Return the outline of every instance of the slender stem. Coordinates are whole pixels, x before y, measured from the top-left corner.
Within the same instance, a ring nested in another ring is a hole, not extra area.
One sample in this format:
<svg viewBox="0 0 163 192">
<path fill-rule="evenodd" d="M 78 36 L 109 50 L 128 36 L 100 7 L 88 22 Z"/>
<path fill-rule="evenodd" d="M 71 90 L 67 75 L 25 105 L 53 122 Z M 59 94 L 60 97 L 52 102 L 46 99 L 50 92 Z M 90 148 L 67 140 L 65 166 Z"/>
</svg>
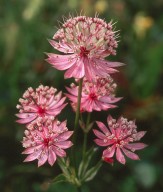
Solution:
<svg viewBox="0 0 163 192">
<path fill-rule="evenodd" d="M 83 149 L 83 158 L 84 160 L 86 150 L 87 142 L 87 134 L 88 133 L 84 132 L 84 136 Z"/>
<path fill-rule="evenodd" d="M 74 127 L 74 133 L 72 139 L 74 146 L 76 143 L 77 131 L 79 123 L 80 108 L 81 98 L 82 89 L 82 85 L 83 79 L 80 79 L 79 83 L 78 94 L 77 108 L 76 113 Z"/>
<path fill-rule="evenodd" d="M 86 128 L 84 129 L 86 129 L 84 133 L 84 137 L 83 148 L 83 159 L 84 159 L 87 145 L 87 141 L 88 131 L 87 131 L 89 124 L 91 116 L 91 113 L 88 113 L 86 124 Z"/>
<path fill-rule="evenodd" d="M 75 153 L 74 149 L 76 142 L 77 134 L 79 122 L 80 108 L 81 99 L 82 87 L 83 78 L 81 79 L 80 79 L 79 83 L 78 94 L 77 107 L 74 126 L 74 131 L 72 139 L 73 145 L 71 149 L 71 156 L 72 162 L 76 170 L 76 166 Z"/>
</svg>

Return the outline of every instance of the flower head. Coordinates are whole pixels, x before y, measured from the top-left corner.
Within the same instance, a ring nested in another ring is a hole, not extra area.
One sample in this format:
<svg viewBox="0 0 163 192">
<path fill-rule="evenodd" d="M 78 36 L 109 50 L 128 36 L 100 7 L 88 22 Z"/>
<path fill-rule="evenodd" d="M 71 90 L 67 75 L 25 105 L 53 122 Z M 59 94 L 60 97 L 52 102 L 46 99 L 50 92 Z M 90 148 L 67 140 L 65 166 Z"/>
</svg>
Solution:
<svg viewBox="0 0 163 192">
<path fill-rule="evenodd" d="M 107 77 L 109 72 L 109 74 L 118 71 L 113 68 L 123 65 L 118 62 L 110 62 L 103 59 L 110 55 L 115 55 L 116 53 L 115 49 L 117 48 L 117 43 L 116 39 L 118 35 L 113 29 L 112 22 L 107 23 L 103 20 L 97 17 L 93 18 L 84 16 L 79 16 L 77 17 L 71 18 L 66 21 L 58 31 L 54 34 L 53 39 L 49 41 L 52 46 L 57 50 L 64 53 L 64 55 L 55 54 L 47 53 L 48 57 L 47 62 L 53 65 L 56 69 L 61 70 L 67 70 L 65 74 L 65 78 L 70 78 L 72 77 L 77 78 L 81 78 L 85 76 L 88 80 L 92 80 L 96 75 L 102 77 Z"/>
<path fill-rule="evenodd" d="M 35 90 L 31 87 L 23 94 L 23 98 L 19 99 L 20 105 L 17 105 L 18 110 L 19 108 L 19 113 L 15 115 L 20 119 L 16 121 L 19 123 L 24 124 L 25 124 L 33 122 L 38 121 L 38 119 L 42 119 L 46 120 L 48 119 L 52 120 L 54 119 L 56 115 L 58 115 L 61 111 L 66 105 L 64 102 L 66 98 L 65 97 L 61 98 L 62 94 L 60 91 L 58 94 L 55 94 L 57 90 L 55 88 L 41 85 Z"/>
<path fill-rule="evenodd" d="M 129 158 L 135 160 L 139 160 L 139 159 L 138 155 L 134 153 L 134 151 L 143 149 L 147 146 L 143 143 L 137 142 L 138 141 L 144 136 L 146 132 L 144 131 L 137 132 L 137 126 L 136 126 L 134 121 L 127 121 L 127 119 L 120 117 L 117 121 L 110 116 L 109 115 L 107 120 L 109 128 L 108 128 L 101 122 L 96 122 L 101 131 L 95 130 L 94 129 L 94 133 L 97 137 L 97 139 L 95 139 L 95 143 L 100 146 L 108 146 L 106 147 L 108 148 L 103 151 L 103 155 L 102 157 L 104 161 L 111 162 L 114 155 L 116 152 L 116 158 L 120 163 L 125 164 L 126 160 L 125 159 L 124 154 Z"/>
<path fill-rule="evenodd" d="M 107 110 L 110 108 L 114 108 L 117 106 L 113 104 L 121 99 L 122 98 L 115 98 L 114 93 L 115 95 L 115 89 L 117 85 L 113 82 L 113 79 L 109 76 L 106 78 L 100 78 L 96 76 L 96 77 L 93 82 L 88 81 L 85 77 L 83 81 L 81 100 L 81 112 L 88 111 L 86 112 L 91 112 L 94 110 L 99 111 L 103 110 Z M 70 94 L 66 94 L 66 95 L 71 101 L 72 107 L 76 110 L 78 95 L 78 86 L 75 86 L 73 83 L 71 88 L 66 87 L 68 88 L 67 89 Z"/>
<path fill-rule="evenodd" d="M 43 165 L 46 161 L 52 166 L 55 162 L 57 158 L 57 156 L 61 157 L 65 157 L 67 153 L 63 150 L 72 146 L 72 142 L 66 140 L 70 138 L 71 134 L 72 135 L 73 131 L 68 131 L 67 127 L 66 126 L 66 121 L 62 122 L 56 120 L 52 122 L 50 121 L 40 125 L 30 130 L 25 130 L 25 136 L 23 139 L 22 143 L 24 148 L 26 148 L 23 152 L 22 154 L 26 154 L 28 155 L 26 159 L 25 158 L 24 162 L 34 161 L 32 160 L 38 159 L 38 167 Z"/>
</svg>

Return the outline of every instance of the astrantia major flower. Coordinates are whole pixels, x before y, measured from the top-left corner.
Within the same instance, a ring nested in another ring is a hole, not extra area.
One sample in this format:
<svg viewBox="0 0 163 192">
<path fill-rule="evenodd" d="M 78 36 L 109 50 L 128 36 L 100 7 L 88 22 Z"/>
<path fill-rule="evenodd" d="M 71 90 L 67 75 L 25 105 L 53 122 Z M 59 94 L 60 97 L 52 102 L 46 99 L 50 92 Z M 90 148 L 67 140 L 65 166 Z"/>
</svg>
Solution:
<svg viewBox="0 0 163 192">
<path fill-rule="evenodd" d="M 109 128 L 108 128 L 101 122 L 96 122 L 98 126 L 100 129 L 100 131 L 96 130 L 97 129 L 93 130 L 95 135 L 97 136 L 97 139 L 95 139 L 95 143 L 100 146 L 108 146 L 106 147 L 108 148 L 103 151 L 103 155 L 102 157 L 104 161 L 111 163 L 113 161 L 112 157 L 113 159 L 114 154 L 116 154 L 116 158 L 120 163 L 125 164 L 126 161 L 124 155 L 125 155 L 129 158 L 135 160 L 139 160 L 139 159 L 138 155 L 134 153 L 134 151 L 143 149 L 147 146 L 143 143 L 137 142 L 138 141 L 144 136 L 146 132 L 145 131 L 141 131 L 137 132 L 137 126 L 136 126 L 134 121 L 127 121 L 127 119 L 120 117 L 117 121 L 110 116 L 108 116 L 107 121 Z"/>
<path fill-rule="evenodd" d="M 45 123 L 30 130 L 25 130 L 25 136 L 23 139 L 22 144 L 25 149 L 22 154 L 26 154 L 28 155 L 24 162 L 27 162 L 32 161 L 36 159 L 38 160 L 38 167 L 43 165 L 46 161 L 52 166 L 55 162 L 57 158 L 57 156 L 60 157 L 65 157 L 67 153 L 63 150 L 72 146 L 72 142 L 67 140 L 68 139 L 69 139 L 73 132 L 74 131 L 68 131 L 67 127 L 66 126 L 66 121 L 62 122 L 56 120 L 52 122 L 50 122 L 46 121 Z"/>
<path fill-rule="evenodd" d="M 116 39 L 118 35 L 113 29 L 112 22 L 107 23 L 103 20 L 97 17 L 93 18 L 84 16 L 79 16 L 77 17 L 71 18 L 66 21 L 58 31 L 54 34 L 53 39 L 49 41 L 52 46 L 57 50 L 65 54 L 64 55 L 49 53 L 47 53 L 48 57 L 47 62 L 53 65 L 56 69 L 61 70 L 67 70 L 65 73 L 65 78 L 70 78 L 72 77 L 77 78 L 81 78 L 85 76 L 88 80 L 92 80 L 96 75 L 102 77 L 107 77 L 108 74 L 116 72 L 114 68 L 123 65 L 118 62 L 114 62 L 106 61 L 104 58 L 110 55 L 115 55 L 116 53 L 115 49 L 117 48 L 117 43 Z"/>
<path fill-rule="evenodd" d="M 96 76 L 96 77 L 93 82 L 88 81 L 86 78 L 84 78 L 82 87 L 81 102 L 80 106 L 81 112 L 87 111 L 88 112 L 96 111 L 107 110 L 111 108 L 115 108 L 116 106 L 114 103 L 120 100 L 122 98 L 115 98 L 115 88 L 117 87 L 116 83 L 114 83 L 112 78 L 109 76 L 106 78 L 100 78 Z M 69 93 L 65 95 L 71 100 L 71 104 L 74 110 L 76 110 L 77 103 L 78 97 L 78 86 L 75 86 L 73 83 L 71 87 L 72 88 L 66 88 Z"/>
<path fill-rule="evenodd" d="M 66 98 L 64 96 L 62 99 L 62 92 L 60 92 L 56 94 L 57 89 L 50 87 L 41 85 L 35 90 L 31 87 L 23 94 L 23 98 L 19 99 L 20 104 L 16 106 L 19 110 L 19 113 L 15 115 L 20 119 L 16 121 L 19 123 L 24 124 L 25 124 L 33 122 L 39 120 L 37 119 L 42 119 L 46 120 L 48 119 L 52 120 L 54 119 L 56 115 L 58 115 L 61 111 L 66 105 L 64 102 Z"/>
</svg>

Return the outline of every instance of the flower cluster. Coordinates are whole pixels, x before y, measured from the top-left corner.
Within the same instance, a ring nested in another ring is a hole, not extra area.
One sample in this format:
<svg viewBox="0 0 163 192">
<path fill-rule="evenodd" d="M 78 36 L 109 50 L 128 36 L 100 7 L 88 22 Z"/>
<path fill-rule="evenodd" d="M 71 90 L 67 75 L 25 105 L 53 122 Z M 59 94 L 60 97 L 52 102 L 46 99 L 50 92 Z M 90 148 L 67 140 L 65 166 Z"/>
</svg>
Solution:
<svg viewBox="0 0 163 192">
<path fill-rule="evenodd" d="M 56 117 L 62 110 L 67 104 L 64 102 L 66 98 L 62 96 L 62 91 L 56 94 L 57 90 L 56 88 L 40 85 L 35 91 L 31 87 L 23 94 L 23 98 L 19 99 L 20 105 L 16 105 L 19 110 L 19 113 L 15 115 L 20 119 L 16 121 L 21 124 L 26 124 L 25 136 L 22 141 L 23 145 L 26 149 L 22 154 L 29 154 L 25 161 L 32 161 L 38 158 L 38 166 L 42 165 L 47 161 L 52 166 L 56 160 L 56 155 L 62 157 L 66 155 L 63 149 L 69 148 L 73 144 L 69 141 L 65 141 L 72 135 L 72 131 L 68 131 L 66 126 L 66 122 L 61 123 L 55 119 Z"/>
<path fill-rule="evenodd" d="M 21 98 L 19 99 L 20 105 L 17 105 L 17 109 L 19 109 L 19 114 L 16 114 L 17 117 L 20 118 L 17 122 L 23 124 L 29 123 L 33 121 L 36 121 L 36 123 L 39 118 L 47 120 L 48 119 L 53 120 L 61 111 L 66 105 L 64 102 L 66 98 L 65 97 L 61 98 L 62 94 L 60 91 L 58 94 L 55 94 L 57 90 L 52 87 L 50 87 L 41 85 L 34 91 L 31 87 L 23 94 L 23 98 Z"/>
<path fill-rule="evenodd" d="M 121 99 L 122 98 L 115 98 L 115 88 L 117 87 L 116 83 L 114 83 L 112 78 L 109 76 L 106 78 L 101 78 L 96 76 L 96 77 L 93 82 L 88 81 L 85 77 L 83 81 L 83 82 L 81 98 L 80 111 L 83 112 L 87 111 L 88 112 L 92 112 L 93 110 L 98 111 L 111 109 L 116 107 L 117 106 L 113 104 Z M 78 86 L 75 86 L 75 84 L 71 84 L 71 88 L 66 88 L 69 93 L 65 95 L 70 99 L 72 107 L 76 111 L 77 102 L 78 98 Z"/>
<path fill-rule="evenodd" d="M 115 68 L 124 65 L 119 62 L 112 62 L 105 59 L 108 56 L 116 54 L 118 32 L 114 31 L 112 22 L 107 23 L 103 20 L 96 17 L 79 16 L 74 18 L 70 17 L 53 36 L 53 40 L 49 40 L 50 44 L 62 54 L 47 53 L 48 58 L 45 60 L 58 70 L 66 70 L 64 78 L 75 78 L 76 83 L 72 83 L 70 87 L 66 87 L 68 93 L 65 93 L 65 97 L 62 97 L 62 92 L 57 93 L 57 89 L 50 87 L 41 85 L 35 90 L 30 87 L 23 95 L 17 108 L 20 112 L 15 115 L 19 118 L 16 122 L 26 125 L 25 135 L 22 142 L 24 149 L 23 154 L 28 155 L 24 162 L 32 161 L 38 159 L 38 166 L 42 166 L 46 161 L 52 166 L 58 157 L 65 157 L 67 153 L 63 150 L 72 146 L 72 142 L 68 140 L 71 136 L 73 131 L 67 131 L 66 122 L 59 122 L 57 117 L 66 105 L 65 101 L 66 97 L 70 100 L 72 107 L 76 114 L 74 129 L 73 145 L 75 144 L 76 132 L 79 122 L 84 131 L 83 157 L 84 161 L 80 163 L 79 173 L 76 173 L 76 168 L 73 168 L 75 171 L 75 176 L 70 174 L 70 180 L 75 177 L 75 184 L 79 185 L 80 181 L 76 177 L 76 175 L 84 175 L 82 182 L 90 178 L 94 178 L 90 174 L 90 170 L 93 175 L 97 173 L 96 166 L 92 169 L 96 171 L 93 173 L 91 168 L 85 175 L 88 165 L 84 166 L 84 170 L 81 170 L 85 162 L 90 162 L 90 157 L 86 160 L 86 135 L 92 127 L 93 123 L 89 122 L 91 112 L 96 111 L 109 110 L 116 107 L 116 103 L 122 98 L 114 96 L 117 85 L 111 77 L 112 73 L 118 72 Z M 114 154 L 116 154 L 116 158 L 120 163 L 125 164 L 125 155 L 131 159 L 135 160 L 139 159 L 138 155 L 133 152 L 147 147 L 144 143 L 137 142 L 144 136 L 145 131 L 138 131 L 134 121 L 129 121 L 121 116 L 117 121 L 109 115 L 107 120 L 109 129 L 101 122 L 96 122 L 100 130 L 94 129 L 93 131 L 96 136 L 95 143 L 100 146 L 107 147 L 103 152 L 102 159 L 107 162 L 112 163 Z M 88 117 L 86 123 L 78 118 L 82 112 L 88 112 Z M 64 159 L 60 166 L 63 171 L 68 164 L 64 164 Z M 66 179 L 71 171 L 66 171 Z M 97 170 L 101 165 L 101 161 L 97 165 Z M 74 162 L 74 167 L 76 166 Z"/>
<path fill-rule="evenodd" d="M 92 80 L 97 76 L 106 78 L 108 75 L 117 71 L 113 68 L 123 65 L 118 62 L 112 62 L 104 60 L 104 58 L 110 55 L 115 55 L 116 53 L 115 49 L 118 45 L 116 39 L 118 35 L 113 29 L 112 22 L 107 23 L 103 20 L 98 18 L 94 18 L 83 16 L 79 16 L 77 17 L 68 19 L 56 33 L 52 38 L 54 39 L 49 41 L 52 46 L 57 50 L 65 54 L 63 55 L 55 54 L 51 53 L 47 53 L 48 57 L 47 62 L 53 65 L 56 69 L 63 70 L 67 70 L 65 74 L 65 78 L 72 78 L 70 77 L 79 78 L 86 77 L 90 81 Z"/>
<path fill-rule="evenodd" d="M 97 139 L 95 139 L 95 143 L 100 146 L 109 146 L 103 152 L 103 160 L 107 162 L 113 162 L 112 158 L 116 152 L 116 158 L 120 163 L 125 164 L 126 160 L 123 154 L 124 154 L 129 158 L 135 160 L 139 160 L 138 154 L 137 156 L 134 152 L 134 151 L 142 149 L 146 147 L 147 146 L 143 143 L 136 142 L 138 141 L 144 136 L 146 132 L 144 131 L 137 132 L 137 126 L 136 126 L 134 121 L 127 121 L 127 119 L 122 117 L 120 117 L 117 121 L 110 116 L 108 116 L 107 121 L 109 128 L 108 128 L 101 122 L 96 122 L 100 130 L 101 131 L 99 131 L 95 129 L 93 130 L 95 135 L 97 136 Z"/>
<path fill-rule="evenodd" d="M 24 148 L 26 148 L 23 152 L 22 154 L 26 154 L 28 155 L 24 162 L 32 161 L 36 159 L 38 159 L 38 167 L 43 165 L 47 160 L 51 166 L 55 163 L 57 156 L 61 157 L 65 157 L 66 155 L 64 149 L 66 149 L 72 146 L 72 142 L 66 140 L 71 136 L 73 132 L 68 130 L 66 126 L 66 121 L 62 122 L 62 123 L 56 120 L 55 120 L 51 122 L 46 121 L 46 123 L 35 126 L 30 130 L 25 130 L 25 136 L 23 139 L 22 143 Z"/>
</svg>

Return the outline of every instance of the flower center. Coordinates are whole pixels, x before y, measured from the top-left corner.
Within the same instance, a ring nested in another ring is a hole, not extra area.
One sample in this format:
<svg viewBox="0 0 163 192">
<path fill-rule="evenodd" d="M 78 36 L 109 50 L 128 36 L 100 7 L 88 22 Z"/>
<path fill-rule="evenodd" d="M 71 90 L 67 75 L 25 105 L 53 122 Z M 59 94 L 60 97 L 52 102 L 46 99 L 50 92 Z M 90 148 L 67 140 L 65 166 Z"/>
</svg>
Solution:
<svg viewBox="0 0 163 192">
<path fill-rule="evenodd" d="M 82 46 L 81 48 L 80 46 L 80 57 L 87 57 L 90 51 L 86 49 L 86 48 Z"/>
<path fill-rule="evenodd" d="M 46 146 L 50 145 L 49 144 L 50 139 L 48 138 L 44 138 L 44 145 Z"/>
<path fill-rule="evenodd" d="M 43 116 L 45 112 L 45 109 L 44 109 L 40 107 L 38 107 L 38 114 L 41 116 Z"/>
<path fill-rule="evenodd" d="M 91 93 L 90 92 L 89 97 L 91 100 L 96 100 L 97 99 L 97 95 L 96 97 L 95 93 Z"/>
</svg>

